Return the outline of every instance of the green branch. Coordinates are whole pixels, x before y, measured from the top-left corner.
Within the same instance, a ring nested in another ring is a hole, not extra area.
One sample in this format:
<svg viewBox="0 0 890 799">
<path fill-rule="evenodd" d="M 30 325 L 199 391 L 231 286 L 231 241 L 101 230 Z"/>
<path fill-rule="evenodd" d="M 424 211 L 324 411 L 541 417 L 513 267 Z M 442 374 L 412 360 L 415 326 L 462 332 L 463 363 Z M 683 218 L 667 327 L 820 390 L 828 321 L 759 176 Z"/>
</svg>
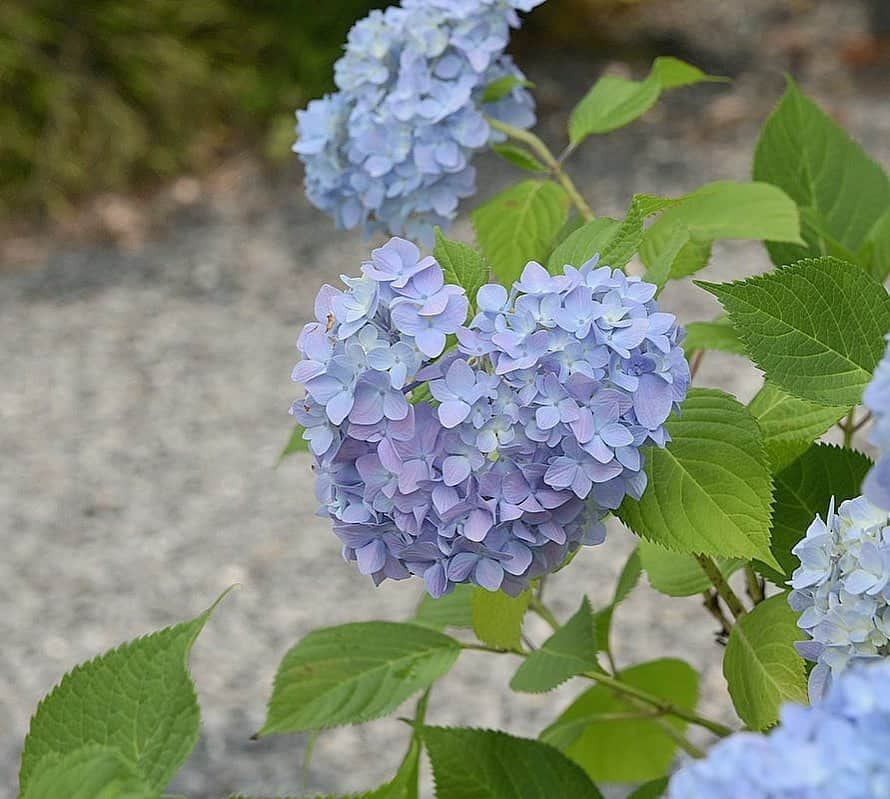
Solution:
<svg viewBox="0 0 890 799">
<path fill-rule="evenodd" d="M 526 144 L 544 163 L 550 170 L 554 177 L 565 190 L 574 205 L 585 221 L 590 221 L 595 218 L 593 212 L 577 188 L 563 168 L 561 163 L 539 137 L 530 132 L 507 124 L 492 118 L 486 117 L 491 127 L 505 134 L 511 138 Z"/>
</svg>

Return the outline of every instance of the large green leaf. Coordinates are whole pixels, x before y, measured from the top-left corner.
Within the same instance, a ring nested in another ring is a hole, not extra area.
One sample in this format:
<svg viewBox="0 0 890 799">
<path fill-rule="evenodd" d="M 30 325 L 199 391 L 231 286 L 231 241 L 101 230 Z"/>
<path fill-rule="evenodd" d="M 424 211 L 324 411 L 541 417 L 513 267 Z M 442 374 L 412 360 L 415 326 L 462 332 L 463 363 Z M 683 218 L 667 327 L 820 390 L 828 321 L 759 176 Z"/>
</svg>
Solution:
<svg viewBox="0 0 890 799">
<path fill-rule="evenodd" d="M 722 316 L 710 321 L 688 323 L 685 327 L 686 335 L 683 341 L 683 347 L 687 355 L 704 350 L 720 351 L 735 354 L 745 355 L 745 348 L 727 317 Z"/>
<path fill-rule="evenodd" d="M 678 199 L 673 207 L 667 208 L 645 233 L 640 249 L 641 259 L 648 268 L 647 279 L 661 286 L 669 279 L 678 279 L 694 273 L 707 264 L 711 242 L 720 239 L 767 239 L 790 242 L 801 242 L 799 213 L 795 203 L 779 188 L 763 182 L 741 183 L 722 181 L 704 185 L 691 194 Z M 674 253 L 673 257 L 665 257 L 665 253 Z"/>
<path fill-rule="evenodd" d="M 573 676 L 598 668 L 596 656 L 597 648 L 593 615 L 589 601 L 585 596 L 578 611 L 548 638 L 541 647 L 531 653 L 522 663 L 510 683 L 512 690 L 538 693 L 552 690 Z"/>
<path fill-rule="evenodd" d="M 639 546 L 640 558 L 650 584 L 656 590 L 668 596 L 682 597 L 698 594 L 710 588 L 711 582 L 693 555 L 671 551 L 651 542 L 642 541 Z M 719 558 L 717 564 L 724 576 L 728 577 L 744 565 L 744 560 Z"/>
<path fill-rule="evenodd" d="M 480 287 L 488 281 L 489 275 L 489 269 L 485 260 L 475 249 L 464 243 L 447 239 L 438 227 L 435 229 L 436 243 L 433 253 L 443 270 L 445 282 L 460 286 L 465 290 L 471 306 L 475 306 L 476 295 Z"/>
<path fill-rule="evenodd" d="M 770 381 L 792 395 L 822 404 L 851 407 L 857 403 L 885 349 L 884 336 L 890 328 L 890 296 L 881 284 L 863 270 L 832 257 L 808 260 L 739 282 L 720 284 L 696 282 L 720 300 L 752 359 Z"/>
<path fill-rule="evenodd" d="M 473 629 L 479 640 L 491 647 L 507 650 L 521 650 L 521 635 L 522 623 L 531 598 L 531 594 L 528 590 L 513 598 L 502 591 L 492 592 L 482 588 L 475 588 L 473 594 L 471 615 Z"/>
<path fill-rule="evenodd" d="M 716 556 L 749 558 L 757 556 L 770 561 L 769 536 L 772 490 L 769 466 L 757 424 L 746 408 L 731 396 L 715 389 L 691 389 L 684 404 L 682 416 L 673 416 L 666 425 L 673 440 L 663 449 L 648 446 L 646 453 L 647 488 L 639 502 L 627 498 L 617 512 L 622 521 L 640 536 L 675 551 Z"/>
<path fill-rule="evenodd" d="M 552 747 L 535 740 L 515 737 L 500 731 L 459 728 L 428 727 L 422 732 L 432 764 L 437 799 L 556 799 L 560 797 L 575 799 L 602 799 L 602 795 L 581 768 Z"/>
<path fill-rule="evenodd" d="M 607 217 L 598 217 L 575 230 L 560 243 L 553 251 L 548 259 L 547 266 L 551 274 L 562 274 L 565 265 L 580 267 L 596 254 L 602 252 L 616 236 L 617 232 L 621 226 L 620 221 Z"/>
<path fill-rule="evenodd" d="M 47 755 L 37 765 L 26 789 L 21 795 L 21 799 L 157 799 L 160 790 L 151 790 L 142 780 L 135 765 L 124 758 L 117 749 L 92 744 L 70 751 L 63 755 Z"/>
<path fill-rule="evenodd" d="M 618 76 L 607 75 L 600 78 L 571 112 L 569 123 L 570 140 L 575 145 L 591 134 L 606 133 L 626 125 L 641 116 L 656 103 L 662 91 L 705 81 L 719 81 L 724 79 L 707 75 L 697 68 L 672 57 L 659 57 L 654 61 L 648 77 L 642 81 L 629 80 Z"/>
<path fill-rule="evenodd" d="M 114 750 L 135 769 L 135 775 L 151 790 L 161 792 L 193 749 L 199 735 L 200 713 L 194 686 L 188 671 L 188 656 L 195 641 L 216 604 L 194 619 L 127 643 L 75 668 L 41 702 L 31 722 L 21 758 L 20 788 L 23 793 L 28 790 L 31 778 L 46 757 L 62 758 L 91 744 Z"/>
<path fill-rule="evenodd" d="M 580 695 L 540 736 L 541 740 L 558 747 L 585 769 L 592 779 L 604 782 L 632 782 L 658 778 L 666 774 L 676 751 L 676 743 L 662 725 L 669 724 L 679 731 L 685 729 L 685 722 L 675 717 L 645 718 L 646 710 L 613 693 L 609 688 L 597 685 Z M 620 673 L 620 678 L 629 684 L 669 701 L 677 707 L 694 710 L 698 696 L 698 675 L 687 663 L 673 659 L 661 659 L 626 669 Z"/>
<path fill-rule="evenodd" d="M 529 180 L 518 184 L 497 195 L 472 213 L 472 224 L 479 244 L 497 279 L 508 287 L 517 279 L 528 261 L 545 261 L 557 236 L 566 222 L 569 204 L 568 196 L 559 185 L 550 181 Z"/>
<path fill-rule="evenodd" d="M 787 595 L 783 593 L 767 599 L 737 621 L 731 632 L 723 660 L 723 671 L 734 706 L 741 719 L 752 729 L 763 730 L 777 722 L 779 708 L 783 702 L 807 703 L 805 664 L 793 645 L 808 636 L 797 626 L 797 617 L 788 604 Z"/>
<path fill-rule="evenodd" d="M 858 254 L 858 259 L 878 281 L 884 282 L 890 274 L 890 207 L 886 212 L 877 220 L 867 235 L 863 246 Z"/>
<path fill-rule="evenodd" d="M 789 395 L 771 383 L 767 381 L 747 407 L 758 422 L 774 473 L 781 470 L 808 449 L 811 443 L 830 429 L 849 409 L 841 407 L 821 405 Z"/>
<path fill-rule="evenodd" d="M 775 265 L 784 265 L 808 256 L 855 253 L 862 247 L 874 225 L 890 206 L 890 182 L 881 167 L 869 158 L 857 143 L 789 80 L 785 94 L 764 125 L 754 155 L 753 175 L 756 180 L 766 181 L 780 187 L 804 210 L 804 247 L 769 242 L 768 248 Z"/>
<path fill-rule="evenodd" d="M 637 788 L 633 793 L 629 795 L 628 799 L 658 799 L 666 793 L 669 781 L 668 777 L 664 777 L 659 779 L 650 781 Z"/>
<path fill-rule="evenodd" d="M 387 715 L 413 694 L 427 687 L 449 670 L 460 654 L 460 644 L 452 638 L 437 631 L 416 625 L 390 622 L 364 622 L 312 631 L 287 653 L 279 666 L 268 708 L 267 721 L 258 735 L 311 730 L 361 722 Z"/>
<path fill-rule="evenodd" d="M 804 537 L 808 527 L 817 515 L 825 517 L 832 497 L 838 503 L 861 494 L 861 484 L 873 463 L 858 451 L 821 443 L 812 445 L 804 454 L 775 476 L 775 499 L 771 547 L 774 556 L 780 567 L 778 570 L 756 562 L 758 570 L 777 585 L 785 587 L 793 572 L 800 564 L 790 550 Z"/>
<path fill-rule="evenodd" d="M 457 584 L 452 592 L 437 599 L 425 592 L 419 604 L 413 623 L 439 630 L 449 627 L 468 628 L 472 627 L 472 605 L 474 590 L 473 586 L 466 584 Z"/>
</svg>

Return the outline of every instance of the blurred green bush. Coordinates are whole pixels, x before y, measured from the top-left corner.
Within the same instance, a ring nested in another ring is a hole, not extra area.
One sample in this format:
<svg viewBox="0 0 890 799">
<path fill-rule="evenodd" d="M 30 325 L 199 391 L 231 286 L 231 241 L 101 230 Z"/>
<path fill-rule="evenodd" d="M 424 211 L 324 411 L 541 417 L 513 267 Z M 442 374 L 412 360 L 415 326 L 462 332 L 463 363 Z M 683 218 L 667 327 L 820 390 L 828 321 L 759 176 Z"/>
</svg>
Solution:
<svg viewBox="0 0 890 799">
<path fill-rule="evenodd" d="M 371 8 L 386 5 L 385 0 L 91 0 L 0 0 L 0 211 L 41 210 L 56 214 L 87 192 L 121 188 L 134 182 L 207 166 L 225 148 L 247 140 L 270 157 L 285 157 L 293 137 L 293 110 L 332 86 L 331 64 L 340 52 L 348 27 Z"/>
</svg>

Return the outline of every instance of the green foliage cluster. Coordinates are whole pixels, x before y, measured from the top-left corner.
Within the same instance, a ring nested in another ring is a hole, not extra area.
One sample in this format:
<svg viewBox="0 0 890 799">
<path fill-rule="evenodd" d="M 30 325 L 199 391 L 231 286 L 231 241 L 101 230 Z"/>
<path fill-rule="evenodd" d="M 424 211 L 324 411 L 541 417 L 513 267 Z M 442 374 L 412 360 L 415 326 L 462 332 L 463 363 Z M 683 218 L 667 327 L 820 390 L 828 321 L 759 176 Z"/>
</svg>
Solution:
<svg viewBox="0 0 890 799">
<path fill-rule="evenodd" d="M 293 110 L 331 86 L 331 66 L 352 23 L 383 0 L 339 0 L 336 4 L 309 0 L 77 0 L 4 0 L 0 5 L 0 211 L 29 209 L 60 210 L 84 192 L 120 188 L 133 180 L 156 177 L 206 165 L 225 147 L 245 136 L 261 143 L 268 156 L 286 157 L 293 138 Z"/>
</svg>

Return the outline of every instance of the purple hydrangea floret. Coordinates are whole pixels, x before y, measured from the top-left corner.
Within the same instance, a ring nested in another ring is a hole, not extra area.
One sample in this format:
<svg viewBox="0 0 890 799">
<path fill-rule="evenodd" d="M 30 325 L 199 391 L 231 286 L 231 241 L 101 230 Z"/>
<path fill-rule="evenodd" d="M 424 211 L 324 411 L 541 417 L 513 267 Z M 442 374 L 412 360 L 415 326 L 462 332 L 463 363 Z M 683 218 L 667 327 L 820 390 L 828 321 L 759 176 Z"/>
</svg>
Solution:
<svg viewBox="0 0 890 799">
<path fill-rule="evenodd" d="M 703 759 L 688 762 L 671 778 L 667 794 L 668 799 L 885 799 L 890 796 L 890 661 L 852 668 L 834 684 L 826 697 L 810 707 L 788 704 L 782 707 L 780 725 L 767 736 L 749 732 L 739 732 L 717 743 Z"/>
<path fill-rule="evenodd" d="M 874 420 L 869 435 L 869 442 L 879 449 L 879 459 L 867 477 L 863 486 L 863 492 L 870 501 L 883 509 L 890 510 L 890 335 L 887 336 L 888 347 L 863 395 L 863 402 L 872 414 Z"/>
<path fill-rule="evenodd" d="M 433 597 L 448 593 L 460 582 L 517 594 L 535 578 L 559 567 L 579 546 L 598 544 L 604 539 L 603 517 L 628 495 L 638 499 L 647 485 L 640 448 L 650 442 L 661 447 L 669 439 L 663 424 L 686 395 L 690 373 L 680 345 L 683 333 L 673 316 L 658 311 L 652 285 L 592 261 L 552 277 L 539 263 L 529 263 L 510 291 L 491 283 L 478 290 L 475 315 L 468 319 L 469 301 L 461 287 L 445 283 L 442 267 L 406 240 L 395 238 L 373 252 L 358 278 L 343 277 L 344 290 L 323 286 L 316 302 L 316 320 L 305 326 L 297 342 L 302 356 L 293 373 L 306 395 L 292 406 L 314 456 L 321 515 L 331 518 L 345 557 L 376 582 L 419 575 Z"/>
<path fill-rule="evenodd" d="M 801 655 L 816 663 L 809 675 L 810 698 L 817 699 L 825 693 L 834 678 L 856 662 L 890 656 L 890 513 L 875 506 L 863 496 L 841 503 L 836 513 L 832 502 L 824 521 L 818 516 L 809 527 L 805 536 L 792 550 L 801 563 L 792 576 L 789 601 L 793 609 L 800 613 L 798 624 L 812 638 L 797 645 Z"/>
<path fill-rule="evenodd" d="M 517 10 L 528 11 L 544 0 L 492 0 L 457 3 L 423 0 L 403 0 L 401 5 L 373 11 L 350 30 L 344 56 L 335 64 L 335 80 L 339 91 L 309 103 L 308 108 L 297 112 L 299 138 L 293 149 L 304 162 L 307 197 L 318 207 L 333 216 L 340 228 L 363 227 L 367 235 L 382 232 L 405 235 L 431 245 L 435 225 L 446 228 L 455 215 L 459 200 L 475 193 L 475 171 L 471 162 L 476 151 L 504 137 L 489 126 L 486 115 L 519 128 L 531 127 L 535 119 L 532 97 L 523 87 L 524 76 L 504 52 L 511 28 L 520 26 Z M 486 87 L 502 78 L 516 78 L 516 85 L 496 101 L 482 102 Z"/>
</svg>

